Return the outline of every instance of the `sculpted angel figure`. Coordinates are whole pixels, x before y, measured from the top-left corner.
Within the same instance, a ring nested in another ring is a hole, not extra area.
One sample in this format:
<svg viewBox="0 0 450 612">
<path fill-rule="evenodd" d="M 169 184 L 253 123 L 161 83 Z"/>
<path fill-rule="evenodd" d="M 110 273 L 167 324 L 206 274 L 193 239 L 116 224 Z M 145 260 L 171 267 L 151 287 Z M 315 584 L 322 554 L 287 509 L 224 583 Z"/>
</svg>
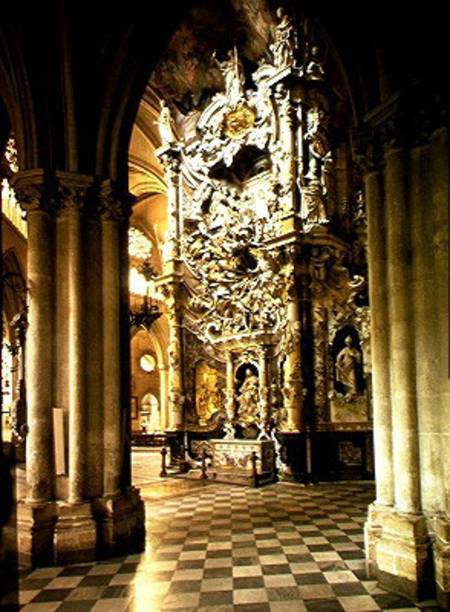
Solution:
<svg viewBox="0 0 450 612">
<path fill-rule="evenodd" d="M 233 50 L 228 51 L 227 57 L 223 62 L 219 61 L 215 51 L 212 56 L 213 61 L 217 64 L 224 77 L 225 89 L 225 93 L 229 99 L 231 106 L 237 103 L 243 95 L 245 78 L 243 72 L 241 63 L 239 60 L 236 47 Z"/>
</svg>

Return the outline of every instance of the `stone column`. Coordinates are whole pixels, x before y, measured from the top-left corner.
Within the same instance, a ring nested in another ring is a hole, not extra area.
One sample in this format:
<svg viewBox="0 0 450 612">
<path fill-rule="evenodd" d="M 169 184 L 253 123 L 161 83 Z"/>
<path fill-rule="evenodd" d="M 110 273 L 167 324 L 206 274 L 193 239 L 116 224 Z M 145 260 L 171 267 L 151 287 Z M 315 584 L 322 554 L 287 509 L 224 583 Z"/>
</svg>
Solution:
<svg viewBox="0 0 450 612">
<path fill-rule="evenodd" d="M 86 399 L 86 317 L 84 291 L 83 223 L 82 211 L 85 206 L 87 189 L 92 182 L 90 177 L 76 174 L 57 172 L 59 211 L 64 228 L 65 248 L 66 257 L 63 261 L 65 268 L 59 271 L 67 287 L 66 304 L 57 304 L 58 308 L 66 319 L 63 324 L 65 329 L 60 331 L 60 340 L 67 345 L 65 363 L 57 362 L 58 370 L 64 371 L 67 383 L 68 441 L 68 484 L 67 503 L 61 502 L 57 505 L 58 515 L 54 532 L 54 558 L 56 563 L 64 563 L 94 559 L 96 544 L 96 526 L 92 516 L 91 504 L 85 500 L 86 463 L 85 458 L 87 454 L 86 433 L 87 412 Z"/>
<path fill-rule="evenodd" d="M 84 487 L 86 427 L 86 348 L 85 325 L 86 320 L 84 286 L 82 244 L 82 212 L 85 205 L 87 189 L 93 180 L 79 175 L 60 174 L 60 210 L 66 224 L 67 254 L 67 264 L 66 277 L 68 304 L 67 314 L 68 372 L 68 394 L 69 464 L 68 503 L 80 503 L 84 497 Z"/>
<path fill-rule="evenodd" d="M 390 337 L 389 354 L 389 373 L 392 413 L 394 496 L 395 506 L 372 519 L 380 526 L 379 538 L 375 541 L 374 562 L 373 566 L 382 585 L 406 594 L 413 598 L 420 598 L 431 580 L 427 572 L 429 557 L 429 542 L 425 520 L 421 512 L 419 489 L 420 483 L 418 444 L 413 312 L 410 221 L 407 155 L 403 148 L 390 144 L 385 152 L 385 171 L 384 178 L 388 304 Z"/>
<path fill-rule="evenodd" d="M 442 411 L 439 407 L 441 385 L 438 377 L 440 356 L 437 348 L 440 344 L 440 334 L 437 328 L 436 301 L 430 298 L 436 291 L 436 271 L 434 265 L 433 249 L 429 247 L 432 239 L 433 210 L 431 206 L 424 206 L 423 202 L 431 202 L 430 169 L 429 146 L 424 143 L 413 148 L 410 153 L 410 186 L 412 253 L 413 272 L 412 283 L 414 302 L 414 317 L 416 368 L 416 380 L 421 478 L 421 504 L 424 512 L 436 514 L 443 506 L 442 460 L 440 447 L 439 420 L 436 416 Z"/>
<path fill-rule="evenodd" d="M 184 398 L 182 340 L 182 326 L 180 302 L 181 297 L 181 276 L 177 269 L 177 262 L 173 262 L 175 265 L 175 273 L 160 277 L 157 281 L 157 289 L 163 295 L 169 331 L 168 348 L 168 358 L 167 381 L 168 391 L 167 395 L 168 411 L 168 425 L 167 429 L 170 431 L 177 431 L 181 429 L 183 424 L 183 412 Z"/>
<path fill-rule="evenodd" d="M 122 398 L 122 367 L 127 369 L 127 364 L 122 364 L 121 339 L 121 258 L 125 256 L 122 251 L 121 230 L 129 215 L 128 194 L 118 194 L 114 185 L 108 180 L 101 185 L 100 200 L 102 256 L 103 368 L 103 445 L 104 451 L 103 498 L 94 501 L 94 511 L 98 520 L 99 546 L 106 552 L 116 554 L 134 549 L 140 548 L 144 541 L 144 507 L 138 491 L 122 480 L 125 457 L 125 433 L 123 417 L 127 411 L 122 402 L 130 400 Z"/>
<path fill-rule="evenodd" d="M 176 267 L 176 263 L 179 258 L 180 218 L 181 183 L 180 162 L 180 149 L 177 147 L 164 147 L 157 150 L 156 154 L 160 159 L 165 171 L 165 175 L 167 183 L 167 203 L 168 225 L 168 232 L 163 251 L 163 259 L 164 273 L 169 274 L 174 272 Z"/>
<path fill-rule="evenodd" d="M 376 505 L 393 506 L 394 500 L 392 441 L 392 432 L 389 369 L 389 336 L 386 332 L 389 326 L 387 302 L 387 281 L 384 206 L 382 194 L 382 177 L 379 171 L 374 170 L 365 174 L 364 178 L 368 223 L 368 244 L 369 284 L 371 311 L 371 336 L 374 442 L 376 485 Z"/>
<path fill-rule="evenodd" d="M 371 311 L 372 396 L 373 408 L 373 432 L 376 486 L 376 500 L 368 508 L 368 519 L 365 525 L 365 550 L 369 571 L 372 563 L 376 561 L 376 545 L 382 533 L 382 525 L 386 514 L 394 505 L 394 486 L 392 432 L 392 419 L 390 393 L 389 360 L 390 355 L 389 342 L 389 318 L 387 297 L 386 229 L 382 181 L 383 179 L 381 172 L 372 168 L 364 176 L 365 195 L 367 204 L 369 288 Z"/>
<path fill-rule="evenodd" d="M 26 394 L 29 430 L 26 442 L 26 469 L 27 491 L 26 500 L 18 503 L 17 512 L 17 523 L 19 559 L 25 564 L 52 563 L 52 541 L 55 510 L 52 502 L 54 479 L 53 469 L 52 402 L 53 362 L 54 288 L 53 246 L 54 240 L 54 190 L 47 183 L 43 170 L 37 169 L 18 173 L 13 177 L 12 184 L 19 202 L 27 214 L 28 224 L 28 256 L 27 260 L 28 318 L 26 364 Z"/>
<path fill-rule="evenodd" d="M 268 431 L 269 419 L 269 393 L 268 380 L 267 347 L 263 346 L 260 351 L 259 360 L 259 404 L 260 420 L 259 427 L 260 431 L 259 435 L 259 439 L 269 439 Z"/>
<path fill-rule="evenodd" d="M 234 426 L 235 406 L 235 397 L 234 399 L 235 392 L 234 369 L 233 355 L 232 351 L 226 351 L 226 390 L 225 405 L 227 420 L 225 426 L 225 437 L 228 439 L 233 439 L 235 434 Z"/>
<path fill-rule="evenodd" d="M 169 315 L 169 335 L 168 358 L 169 362 L 168 373 L 168 383 L 169 391 L 168 396 L 169 418 L 169 429 L 174 430 L 180 430 L 183 424 L 183 406 L 184 402 L 183 389 L 182 363 L 181 316 L 177 305 L 173 303 L 177 300 L 174 296 L 171 306 L 172 309 Z"/>
<path fill-rule="evenodd" d="M 301 326 L 299 314 L 298 299 L 295 281 L 294 269 L 292 264 L 292 271 L 287 292 L 288 296 L 287 312 L 288 324 L 286 343 L 286 358 L 284 368 L 284 387 L 283 391 L 284 401 L 284 405 L 286 412 L 286 424 L 282 431 L 293 432 L 299 432 L 302 427 L 303 391 L 301 365 L 301 347 L 300 343 L 301 331 Z"/>
<path fill-rule="evenodd" d="M 434 557 L 437 600 L 444 609 L 450 609 L 450 430 L 450 387 L 449 370 L 450 366 L 449 345 L 449 243 L 449 157 L 448 128 L 442 127 L 433 133 L 430 140 L 430 148 L 431 204 L 429 212 L 431 219 L 431 241 L 433 248 L 428 245 L 428 252 L 432 253 L 434 261 L 433 300 L 435 311 L 434 322 L 435 326 L 430 349 L 436 360 L 436 370 L 435 374 L 438 384 L 438 395 L 432 414 L 439 417 L 435 422 L 435 427 L 439 422 L 441 443 L 438 459 L 442 471 L 443 495 L 441 512 L 437 515 L 435 526 Z"/>
<path fill-rule="evenodd" d="M 390 381 L 392 408 L 393 440 L 395 481 L 394 485 L 395 505 L 400 512 L 415 513 L 420 510 L 419 487 L 417 416 L 415 387 L 414 332 L 411 323 L 413 316 L 411 297 L 411 273 L 408 200 L 406 159 L 404 149 L 396 147 L 386 149 L 385 158 L 385 194 L 386 200 L 388 300 L 390 329 Z"/>
<path fill-rule="evenodd" d="M 160 394 L 160 422 L 159 426 L 161 431 L 164 431 L 168 426 L 168 409 L 167 405 L 168 385 L 168 370 L 167 366 L 159 366 Z"/>
<path fill-rule="evenodd" d="M 12 185 L 16 192 L 17 198 L 27 215 L 28 232 L 27 282 L 29 289 L 26 367 L 27 377 L 27 403 L 30 428 L 26 443 L 27 463 L 27 501 L 31 503 L 48 502 L 52 497 L 53 468 L 52 427 L 52 377 L 53 373 L 52 354 L 52 342 L 54 307 L 54 275 L 52 251 L 54 236 L 54 214 L 53 207 L 54 199 L 44 183 L 43 171 L 37 170 L 28 172 L 20 172 L 14 176 Z"/>
<path fill-rule="evenodd" d="M 122 464 L 123 459 L 122 454 L 123 449 L 121 408 L 120 333 L 120 262 L 119 223 L 123 221 L 124 213 L 122 204 L 113 192 L 109 181 L 103 184 L 101 194 L 102 272 L 103 314 L 103 370 L 104 376 L 103 387 L 104 429 L 104 496 L 117 496 L 120 492 L 120 487 Z"/>
</svg>

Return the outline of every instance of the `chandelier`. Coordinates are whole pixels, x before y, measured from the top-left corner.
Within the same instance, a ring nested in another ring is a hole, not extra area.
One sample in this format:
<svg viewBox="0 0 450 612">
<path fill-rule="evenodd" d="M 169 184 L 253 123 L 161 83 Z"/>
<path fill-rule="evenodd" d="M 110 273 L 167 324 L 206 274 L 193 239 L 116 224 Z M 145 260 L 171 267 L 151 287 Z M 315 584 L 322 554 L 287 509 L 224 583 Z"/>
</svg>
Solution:
<svg viewBox="0 0 450 612">
<path fill-rule="evenodd" d="M 139 268 L 139 271 L 145 279 L 146 283 L 146 293 L 143 297 L 143 300 L 139 308 L 130 310 L 130 326 L 133 327 L 143 328 L 149 331 L 153 324 L 162 314 L 155 300 L 153 300 L 150 294 L 153 284 L 153 280 L 156 276 L 155 271 L 151 265 L 149 259 L 145 259 Z"/>
</svg>

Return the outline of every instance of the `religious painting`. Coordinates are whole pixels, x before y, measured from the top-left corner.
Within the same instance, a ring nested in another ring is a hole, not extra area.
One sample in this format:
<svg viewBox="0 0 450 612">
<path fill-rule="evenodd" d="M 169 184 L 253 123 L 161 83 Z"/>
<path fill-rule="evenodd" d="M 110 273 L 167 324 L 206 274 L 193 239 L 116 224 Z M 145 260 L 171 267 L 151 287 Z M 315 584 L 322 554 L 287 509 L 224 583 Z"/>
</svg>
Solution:
<svg viewBox="0 0 450 612">
<path fill-rule="evenodd" d="M 221 409 L 222 403 L 222 398 L 219 383 L 219 374 L 217 370 L 210 367 L 205 361 L 201 361 L 196 365 L 195 372 L 195 407 L 200 426 L 206 426 L 212 416 Z"/>
</svg>

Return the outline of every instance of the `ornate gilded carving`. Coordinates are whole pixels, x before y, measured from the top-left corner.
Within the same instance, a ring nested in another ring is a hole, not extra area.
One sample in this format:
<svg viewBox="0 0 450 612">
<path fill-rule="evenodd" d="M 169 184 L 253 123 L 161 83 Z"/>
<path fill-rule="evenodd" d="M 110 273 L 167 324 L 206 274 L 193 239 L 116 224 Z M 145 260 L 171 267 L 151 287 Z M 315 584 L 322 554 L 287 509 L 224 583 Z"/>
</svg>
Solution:
<svg viewBox="0 0 450 612">
<path fill-rule="evenodd" d="M 226 115 L 224 121 L 224 133 L 232 139 L 240 138 L 246 134 L 250 130 L 251 130 L 255 122 L 255 112 L 251 110 L 249 106 L 245 104 L 239 104 L 237 108 Z"/>
</svg>

